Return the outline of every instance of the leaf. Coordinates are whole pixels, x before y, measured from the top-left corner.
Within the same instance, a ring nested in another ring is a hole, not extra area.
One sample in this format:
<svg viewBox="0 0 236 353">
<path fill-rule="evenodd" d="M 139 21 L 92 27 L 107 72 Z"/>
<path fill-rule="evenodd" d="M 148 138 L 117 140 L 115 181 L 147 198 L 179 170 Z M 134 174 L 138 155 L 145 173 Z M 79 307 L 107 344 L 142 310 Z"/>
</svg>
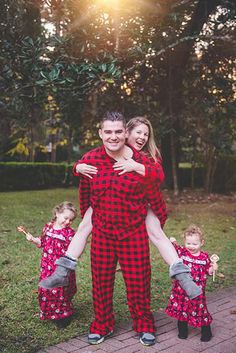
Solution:
<svg viewBox="0 0 236 353">
<path fill-rule="evenodd" d="M 49 78 L 46 73 L 45 73 L 42 71 L 40 71 L 40 74 L 44 79 L 49 80 Z"/>
<path fill-rule="evenodd" d="M 101 67 L 102 71 L 105 72 L 106 72 L 107 68 L 107 65 L 106 64 L 102 64 Z"/>
<path fill-rule="evenodd" d="M 115 68 L 115 64 L 112 63 L 109 68 L 108 71 L 108 73 L 114 73 L 112 72 L 116 70 L 114 70 Z"/>
<path fill-rule="evenodd" d="M 225 278 L 225 275 L 222 273 L 218 272 L 217 275 L 219 278 Z"/>
<path fill-rule="evenodd" d="M 114 80 L 110 78 L 106 78 L 105 81 L 106 82 L 110 84 L 114 83 L 115 81 Z"/>
</svg>

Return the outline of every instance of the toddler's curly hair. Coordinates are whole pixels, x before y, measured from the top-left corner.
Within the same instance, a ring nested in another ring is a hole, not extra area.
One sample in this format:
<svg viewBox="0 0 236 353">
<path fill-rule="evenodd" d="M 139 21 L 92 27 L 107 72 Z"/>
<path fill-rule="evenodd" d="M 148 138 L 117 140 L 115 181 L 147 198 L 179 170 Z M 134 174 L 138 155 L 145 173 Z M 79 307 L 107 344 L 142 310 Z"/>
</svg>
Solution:
<svg viewBox="0 0 236 353">
<path fill-rule="evenodd" d="M 184 231 L 183 236 L 184 240 L 187 236 L 190 236 L 197 235 L 201 241 L 204 239 L 204 234 L 202 230 L 196 225 L 194 224 L 192 224 Z"/>
</svg>

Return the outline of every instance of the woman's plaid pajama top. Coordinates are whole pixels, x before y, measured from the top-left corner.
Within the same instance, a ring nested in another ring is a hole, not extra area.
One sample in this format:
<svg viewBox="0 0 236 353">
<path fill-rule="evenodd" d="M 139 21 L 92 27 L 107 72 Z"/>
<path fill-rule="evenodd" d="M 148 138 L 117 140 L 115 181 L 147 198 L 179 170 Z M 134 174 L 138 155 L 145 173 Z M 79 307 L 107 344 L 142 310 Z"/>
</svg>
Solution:
<svg viewBox="0 0 236 353">
<path fill-rule="evenodd" d="M 75 164 L 74 171 L 78 163 L 85 163 L 98 167 L 98 173 L 91 179 L 84 176 L 80 176 L 80 206 L 82 217 L 90 205 L 93 209 L 92 222 L 93 226 L 91 248 L 91 257 L 93 292 L 93 298 L 95 318 L 90 327 L 90 333 L 105 334 L 114 329 L 114 318 L 112 301 L 117 260 L 119 261 L 126 286 L 128 306 L 133 320 L 133 329 L 138 332 L 155 332 L 153 319 L 150 309 L 150 280 L 151 274 L 148 236 L 146 231 L 145 222 L 148 205 L 150 205 L 153 211 L 157 215 L 163 227 L 167 216 L 165 204 L 161 193 L 158 188 L 158 170 L 145 155 L 133 150 L 133 159 L 145 165 L 146 174 L 144 178 L 134 171 L 121 175 L 113 169 L 113 165 L 116 161 L 106 153 L 104 145 L 85 154 L 83 158 Z"/>
</svg>

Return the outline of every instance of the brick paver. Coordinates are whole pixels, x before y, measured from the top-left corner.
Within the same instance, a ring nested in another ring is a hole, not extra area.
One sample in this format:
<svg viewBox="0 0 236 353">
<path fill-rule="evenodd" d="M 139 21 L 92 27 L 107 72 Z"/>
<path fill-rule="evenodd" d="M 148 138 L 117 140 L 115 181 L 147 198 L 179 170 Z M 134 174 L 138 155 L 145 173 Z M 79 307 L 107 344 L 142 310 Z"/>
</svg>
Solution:
<svg viewBox="0 0 236 353">
<path fill-rule="evenodd" d="M 196 353 L 200 352 L 209 353 L 236 353 L 236 286 L 218 291 L 208 295 L 207 300 L 209 310 L 213 317 L 212 329 L 213 337 L 210 342 L 205 343 L 200 341 L 200 329 L 196 328 L 190 328 L 189 332 L 189 336 L 187 340 L 181 340 L 177 338 L 176 320 L 169 317 L 162 311 L 157 312 L 154 316 L 157 329 L 157 343 L 151 347 L 144 347 L 139 342 L 137 334 L 132 331 L 130 323 L 118 326 L 115 330 L 114 335 L 99 345 L 93 346 L 89 345 L 85 335 L 78 335 L 77 337 L 53 346 L 42 349 L 36 353 L 114 353 L 153 353 L 157 352 L 168 353 Z"/>
</svg>

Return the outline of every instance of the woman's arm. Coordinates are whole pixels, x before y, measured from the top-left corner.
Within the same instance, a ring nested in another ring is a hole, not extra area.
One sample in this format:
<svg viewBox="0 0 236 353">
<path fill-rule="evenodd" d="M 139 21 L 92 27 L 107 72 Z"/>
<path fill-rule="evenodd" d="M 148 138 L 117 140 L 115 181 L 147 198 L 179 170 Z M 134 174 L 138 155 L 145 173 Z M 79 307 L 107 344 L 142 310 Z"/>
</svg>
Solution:
<svg viewBox="0 0 236 353">
<path fill-rule="evenodd" d="M 79 176 L 81 174 L 90 178 L 92 178 L 92 174 L 93 175 L 97 174 L 97 167 L 84 163 L 81 162 L 83 161 L 77 161 L 74 165 L 72 170 L 74 175 L 77 176 Z"/>
<path fill-rule="evenodd" d="M 147 178 L 155 181 L 158 185 L 159 186 L 164 180 L 164 174 L 162 166 L 160 162 L 154 162 L 146 158 L 147 163 L 143 164 L 138 162 L 131 158 L 125 160 L 117 162 L 113 165 L 114 170 L 120 171 L 119 175 L 121 175 L 127 172 L 131 172 L 133 171 Z"/>
</svg>

